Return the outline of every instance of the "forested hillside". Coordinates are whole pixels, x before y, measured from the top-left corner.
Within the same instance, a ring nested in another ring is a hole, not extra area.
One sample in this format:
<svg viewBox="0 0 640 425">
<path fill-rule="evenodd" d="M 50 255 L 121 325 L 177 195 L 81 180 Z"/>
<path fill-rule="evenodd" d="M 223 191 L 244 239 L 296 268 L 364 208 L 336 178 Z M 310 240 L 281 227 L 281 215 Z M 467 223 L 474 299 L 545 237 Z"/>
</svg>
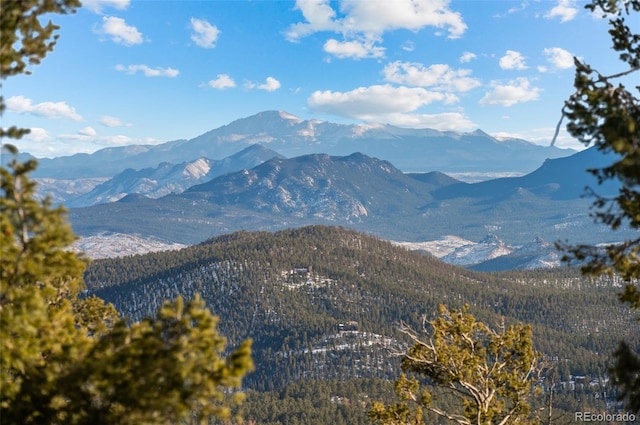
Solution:
<svg viewBox="0 0 640 425">
<path fill-rule="evenodd" d="M 245 380 L 249 387 L 259 391 L 280 389 L 285 385 L 305 379 L 394 378 L 398 373 L 398 357 L 393 353 L 404 350 L 406 342 L 396 328 L 401 321 L 419 329 L 423 315 L 432 319 L 441 303 L 457 308 L 467 302 L 478 319 L 491 324 L 524 322 L 533 324 L 535 345 L 557 370 L 561 379 L 568 382 L 575 376 L 604 377 L 612 350 L 621 338 L 638 343 L 633 315 L 615 299 L 618 286 L 611 280 L 591 281 L 570 269 L 521 273 L 483 274 L 448 265 L 434 258 L 409 251 L 373 237 L 338 227 L 313 226 L 273 233 L 243 232 L 222 236 L 182 250 L 100 261 L 91 264 L 85 276 L 90 291 L 114 303 L 117 309 L 134 320 L 152 314 L 166 300 L 181 294 L 188 298 L 200 292 L 214 313 L 221 317 L 220 330 L 229 338 L 231 346 L 248 337 L 253 338 L 257 370 Z"/>
</svg>

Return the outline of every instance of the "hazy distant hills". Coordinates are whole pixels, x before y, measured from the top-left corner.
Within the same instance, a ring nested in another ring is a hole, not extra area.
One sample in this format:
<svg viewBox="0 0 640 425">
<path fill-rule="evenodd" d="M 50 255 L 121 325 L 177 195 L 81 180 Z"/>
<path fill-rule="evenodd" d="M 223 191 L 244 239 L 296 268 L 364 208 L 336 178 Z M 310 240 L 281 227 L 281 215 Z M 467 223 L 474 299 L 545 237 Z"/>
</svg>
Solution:
<svg viewBox="0 0 640 425">
<path fill-rule="evenodd" d="M 543 197 L 555 200 L 574 199 L 585 194 L 585 186 L 589 186 L 604 194 L 612 194 L 617 190 L 618 184 L 614 181 L 609 181 L 601 186 L 597 185 L 597 180 L 586 170 L 592 168 L 600 168 L 611 164 L 615 158 L 612 154 L 606 155 L 594 148 L 590 148 L 565 158 L 547 160 L 536 170 L 526 175 L 519 177 L 493 179 L 473 184 L 460 183 L 454 187 L 438 192 L 437 196 L 442 199 L 463 197 L 478 198 L 491 197 L 497 201 L 511 197 L 521 197 L 534 196 Z"/>
<path fill-rule="evenodd" d="M 456 235 L 477 242 L 491 232 L 509 245 L 524 245 L 538 236 L 548 241 L 563 239 L 590 243 L 609 242 L 625 238 L 625 232 L 614 232 L 603 226 L 596 226 L 589 214 L 591 200 L 582 197 L 584 185 L 596 185 L 595 179 L 585 171 L 608 159 L 595 150 L 588 150 L 567 158 L 551 160 L 529 175 L 471 184 L 461 182 L 438 173 L 419 175 L 403 173 L 390 163 L 359 153 L 343 157 L 320 154 L 306 155 L 289 159 L 273 158 L 253 168 L 219 176 L 207 183 L 195 186 L 183 193 L 152 199 L 139 195 L 128 195 L 118 202 L 71 210 L 70 217 L 75 231 L 82 235 L 91 235 L 103 232 L 132 233 L 178 243 L 197 243 L 209 237 L 237 230 L 272 230 L 309 224 L 342 225 L 397 241 L 420 241 L 437 239 L 447 235 Z M 613 186 L 600 187 L 604 194 L 612 194 Z"/>
<path fill-rule="evenodd" d="M 249 146 L 259 143 L 287 157 L 292 157 L 315 153 L 343 156 L 356 152 L 387 160 L 405 172 L 427 172 L 431 171 L 450 172 L 529 172 L 535 169 L 547 158 L 556 158 L 571 155 L 574 150 L 540 146 L 520 139 L 509 139 L 499 140 L 479 130 L 470 133 L 446 132 L 429 129 L 409 129 L 380 124 L 376 125 L 347 125 L 315 120 L 303 120 L 285 112 L 277 111 L 265 111 L 252 116 L 240 119 L 189 140 L 178 140 L 156 145 L 136 145 L 103 149 L 92 154 L 77 154 L 72 156 L 41 160 L 35 176 L 65 179 L 97 177 L 112 177 L 128 168 L 139 170 L 144 168 L 155 167 L 164 162 L 178 164 L 202 158 L 217 160 L 230 156 Z"/>
</svg>

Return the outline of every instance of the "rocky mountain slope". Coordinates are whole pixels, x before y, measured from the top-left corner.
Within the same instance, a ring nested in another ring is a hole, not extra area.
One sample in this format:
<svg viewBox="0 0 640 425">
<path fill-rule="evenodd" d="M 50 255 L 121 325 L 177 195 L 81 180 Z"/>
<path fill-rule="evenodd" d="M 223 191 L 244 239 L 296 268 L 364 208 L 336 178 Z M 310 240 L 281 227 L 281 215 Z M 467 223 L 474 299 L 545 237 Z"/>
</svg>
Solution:
<svg viewBox="0 0 640 425">
<path fill-rule="evenodd" d="M 213 160 L 206 158 L 199 158 L 193 161 L 176 164 L 165 162 L 154 168 L 145 168 L 140 170 L 128 169 L 79 196 L 69 199 L 64 203 L 68 207 L 80 207 L 116 201 L 130 194 L 140 194 L 152 198 L 157 198 L 173 193 L 180 193 L 192 186 L 209 181 L 218 176 L 231 172 L 254 167 L 269 159 L 276 157 L 283 157 L 279 153 L 257 144 L 248 147 L 235 154 L 221 160 Z"/>
</svg>

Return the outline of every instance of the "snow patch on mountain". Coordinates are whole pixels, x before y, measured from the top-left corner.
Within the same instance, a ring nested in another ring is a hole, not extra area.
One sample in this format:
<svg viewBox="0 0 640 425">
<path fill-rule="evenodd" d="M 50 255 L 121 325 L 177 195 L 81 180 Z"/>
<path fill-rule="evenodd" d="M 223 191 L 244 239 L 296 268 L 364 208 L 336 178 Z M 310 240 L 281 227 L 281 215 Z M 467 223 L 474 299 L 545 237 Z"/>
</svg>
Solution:
<svg viewBox="0 0 640 425">
<path fill-rule="evenodd" d="M 354 125 L 352 129 L 352 135 L 356 137 L 360 137 L 365 136 L 368 131 L 375 130 L 384 129 L 385 125 L 376 123 L 372 123 L 374 124 L 362 124 Z"/>
<path fill-rule="evenodd" d="M 479 242 L 461 246 L 457 248 L 449 254 L 441 258 L 445 262 L 452 264 L 464 266 L 476 264 L 512 253 L 515 249 L 507 245 L 494 235 L 490 234 Z"/>
<path fill-rule="evenodd" d="M 556 249 L 554 245 L 538 237 L 531 242 L 520 246 L 512 246 L 507 244 L 494 235 L 490 234 L 479 242 L 475 242 L 453 235 L 448 235 L 438 240 L 419 242 L 391 242 L 396 245 L 404 247 L 409 250 L 426 252 L 448 263 L 465 267 L 483 265 L 478 269 L 487 270 L 500 270 L 513 269 L 528 270 L 560 267 L 562 264 L 561 255 Z"/>
<path fill-rule="evenodd" d="M 442 239 L 429 241 L 417 242 L 391 241 L 393 244 L 404 247 L 409 250 L 426 252 L 438 258 L 442 258 L 450 254 L 455 250 L 460 247 L 474 244 L 474 242 L 454 235 L 446 235 Z"/>
<path fill-rule="evenodd" d="M 75 242 L 72 246 L 72 250 L 76 252 L 82 252 L 88 257 L 92 259 L 97 259 L 121 257 L 143 254 L 160 251 L 177 250 L 184 248 L 186 245 L 161 241 L 157 239 L 144 237 L 137 235 L 104 232 L 96 235 L 84 237 Z"/>
<path fill-rule="evenodd" d="M 299 123 L 303 121 L 303 120 L 296 116 L 292 114 L 288 113 L 284 111 L 278 111 L 280 117 L 283 119 L 294 121 L 297 123 Z"/>
</svg>

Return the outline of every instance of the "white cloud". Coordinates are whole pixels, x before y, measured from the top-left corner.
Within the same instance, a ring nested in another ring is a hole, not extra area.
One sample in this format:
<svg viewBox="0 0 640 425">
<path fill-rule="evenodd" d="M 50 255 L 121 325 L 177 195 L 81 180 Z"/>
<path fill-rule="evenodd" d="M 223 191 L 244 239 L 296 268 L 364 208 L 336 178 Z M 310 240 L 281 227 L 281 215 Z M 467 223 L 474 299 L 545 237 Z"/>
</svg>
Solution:
<svg viewBox="0 0 640 425">
<path fill-rule="evenodd" d="M 317 91 L 311 94 L 307 101 L 310 108 L 314 111 L 327 113 L 344 117 L 366 119 L 384 114 L 388 114 L 413 111 L 425 105 L 438 101 L 443 101 L 447 99 L 445 94 L 418 87 L 411 88 L 407 87 L 396 87 L 389 85 L 376 85 L 367 87 L 361 87 L 348 92 Z"/>
<path fill-rule="evenodd" d="M 64 118 L 76 121 L 81 121 L 83 120 L 82 116 L 77 113 L 74 108 L 70 106 L 65 102 L 45 102 L 34 105 L 31 99 L 21 96 L 14 96 L 7 99 L 5 103 L 8 111 L 18 113 L 29 113 L 33 115 L 48 118 Z"/>
<path fill-rule="evenodd" d="M 210 87 L 218 89 L 223 89 L 236 87 L 236 83 L 229 75 L 225 74 L 218 74 L 216 79 L 210 81 L 206 84 Z"/>
<path fill-rule="evenodd" d="M 350 31 L 380 34 L 386 31 L 405 29 L 416 31 L 428 26 L 441 29 L 446 27 L 450 38 L 458 38 L 463 35 L 467 27 L 459 13 L 449 10 L 449 0 L 407 0 L 379 1 L 343 0 L 340 9 L 346 12 L 346 16 L 341 22 L 343 29 Z"/>
<path fill-rule="evenodd" d="M 561 22 L 567 22 L 573 20 L 577 14 L 578 10 L 575 6 L 575 0 L 559 0 L 557 5 L 550 10 L 544 17 L 548 19 L 559 17 Z"/>
<path fill-rule="evenodd" d="M 504 56 L 499 59 L 499 64 L 502 69 L 509 70 L 513 69 L 522 70 L 526 69 L 525 59 L 520 52 L 515 51 L 511 50 L 507 50 Z"/>
<path fill-rule="evenodd" d="M 316 91 L 308 98 L 307 103 L 313 112 L 326 113 L 346 118 L 363 120 L 369 122 L 386 123 L 402 127 L 412 127 L 433 128 L 443 130 L 456 130 L 477 128 L 477 126 L 460 112 L 452 112 L 437 114 L 414 113 L 419 108 L 437 101 L 447 102 L 448 95 L 437 92 L 428 91 L 423 88 L 396 87 L 389 85 L 377 85 L 368 87 L 363 87 L 347 92 Z"/>
<path fill-rule="evenodd" d="M 59 134 L 55 136 L 50 136 L 45 129 L 37 128 L 32 128 L 31 133 L 14 142 L 21 152 L 27 152 L 39 158 L 47 157 L 51 158 L 79 153 L 91 153 L 106 147 L 131 145 L 132 144 L 157 144 L 163 141 L 152 138 L 134 138 L 123 135 L 107 135 L 93 134 L 90 126 L 70 134 Z"/>
<path fill-rule="evenodd" d="M 334 39 L 329 39 L 323 46 L 324 51 L 339 58 L 350 58 L 354 59 L 371 58 L 379 58 L 384 56 L 385 48 L 377 46 L 374 46 L 375 40 L 355 41 L 347 41 L 341 42 Z"/>
<path fill-rule="evenodd" d="M 99 121 L 103 126 L 110 127 L 131 127 L 132 125 L 133 124 L 123 122 L 120 118 L 109 116 L 102 116 Z"/>
<path fill-rule="evenodd" d="M 528 3 L 526 2 L 521 2 L 519 6 L 513 7 L 512 6 L 509 10 L 508 8 L 507 14 L 511 14 L 524 10 L 528 7 Z"/>
<path fill-rule="evenodd" d="M 545 128 L 532 128 L 513 133 L 515 132 L 500 132 L 492 133 L 491 135 L 499 140 L 503 139 L 512 138 L 526 140 L 533 143 L 544 146 L 550 146 L 551 141 L 555 132 L 555 127 L 547 127 Z M 582 150 L 586 147 L 576 139 L 569 135 L 565 129 L 561 129 L 556 140 L 555 146 L 561 148 L 569 148 L 577 150 Z"/>
<path fill-rule="evenodd" d="M 410 41 L 407 41 L 401 46 L 402 50 L 410 52 L 414 51 L 415 47 L 415 46 L 414 42 Z"/>
<path fill-rule="evenodd" d="M 429 114 L 424 114 L 404 113 L 383 115 L 376 117 L 376 121 L 387 123 L 400 127 L 415 128 L 426 128 L 435 129 L 443 131 L 458 131 L 471 130 L 477 128 L 476 124 L 463 114 L 458 112 L 449 112 L 451 113 Z"/>
<path fill-rule="evenodd" d="M 52 138 L 44 128 L 34 127 L 35 128 L 30 128 L 30 132 L 23 137 L 24 139 L 36 142 L 45 142 L 51 140 Z"/>
<path fill-rule="evenodd" d="M 477 58 L 477 55 L 471 52 L 464 52 L 460 58 L 461 59 L 459 59 L 461 63 L 467 63 Z"/>
<path fill-rule="evenodd" d="M 344 38 L 343 42 L 331 39 L 324 45 L 325 51 L 343 58 L 380 58 L 384 52 L 381 47 L 375 47 L 360 40 L 372 40 L 381 41 L 382 33 L 402 29 L 417 31 L 426 27 L 432 27 L 448 30 L 448 38 L 460 38 L 468 28 L 460 14 L 449 9 L 449 0 L 404 0 L 382 1 L 341 0 L 339 5 L 340 17 L 329 0 L 296 0 L 296 9 L 301 11 L 305 21 L 291 25 L 285 35 L 289 41 L 298 41 L 304 37 L 317 32 L 329 32 L 340 33 Z"/>
<path fill-rule="evenodd" d="M 78 131 L 78 134 L 85 136 L 91 137 L 95 137 L 97 134 L 96 130 L 90 126 L 88 126 Z"/>
<path fill-rule="evenodd" d="M 90 10 L 95 13 L 100 14 L 104 8 L 110 7 L 119 10 L 124 10 L 128 8 L 130 4 L 130 0 L 82 0 L 82 6 Z"/>
<path fill-rule="evenodd" d="M 301 11 L 306 22 L 293 24 L 286 33 L 286 37 L 291 41 L 296 41 L 301 38 L 319 31 L 340 31 L 340 24 L 334 20 L 336 13 L 330 5 L 328 0 L 297 0 L 295 8 Z"/>
<path fill-rule="evenodd" d="M 386 81 L 401 84 L 407 84 L 415 86 L 428 87 L 433 87 L 440 90 L 448 90 L 460 92 L 468 91 L 480 85 L 480 81 L 474 78 L 469 77 L 471 70 L 464 69 L 454 70 L 445 64 L 435 64 L 428 67 L 418 63 L 412 63 L 396 61 L 386 65 L 383 71 Z"/>
<path fill-rule="evenodd" d="M 197 45 L 204 48 L 214 48 L 220 34 L 220 30 L 215 26 L 210 24 L 207 20 L 201 19 L 191 18 L 190 22 L 193 32 L 191 35 L 191 40 Z"/>
<path fill-rule="evenodd" d="M 128 25 L 122 18 L 107 16 L 103 17 L 102 33 L 109 35 L 114 42 L 128 46 L 139 44 L 143 42 L 142 34 L 133 26 Z"/>
<path fill-rule="evenodd" d="M 548 62 L 552 64 L 556 69 L 566 69 L 573 68 L 574 64 L 574 56 L 568 51 L 564 49 L 557 47 L 551 48 L 545 48 L 544 53 L 546 57 Z"/>
<path fill-rule="evenodd" d="M 278 90 L 281 86 L 281 84 L 278 80 L 270 76 L 266 78 L 266 82 L 261 84 L 253 82 L 247 82 L 245 85 L 246 88 L 251 89 L 256 89 L 263 90 L 271 92 Z"/>
<path fill-rule="evenodd" d="M 531 101 L 538 99 L 541 89 L 536 87 L 531 87 L 528 79 L 524 78 L 520 78 L 510 81 L 508 84 L 504 85 L 494 81 L 491 82 L 492 91 L 486 93 L 479 103 L 482 105 L 501 105 L 507 107 L 520 103 Z"/>
<path fill-rule="evenodd" d="M 82 142 L 82 152 L 92 152 L 105 147 L 120 146 L 124 146 L 142 142 L 140 139 L 136 139 L 123 135 L 106 135 L 90 134 L 90 131 L 84 131 L 87 129 L 84 129 L 75 134 L 61 134 L 57 136 L 57 141 L 76 142 Z"/>
<path fill-rule="evenodd" d="M 162 68 L 160 67 L 152 68 L 144 64 L 124 66 L 124 65 L 119 64 L 114 68 L 118 71 L 127 73 L 133 75 L 140 71 L 147 77 L 169 77 L 173 78 L 179 75 L 179 71 L 175 69 L 171 68 Z"/>
<path fill-rule="evenodd" d="M 84 142 L 83 151 L 87 152 L 96 150 L 104 147 L 129 145 L 137 143 L 157 143 L 157 139 L 144 139 L 134 138 L 124 135 L 100 135 L 91 127 L 86 127 L 73 134 L 60 134 L 57 136 L 57 140 L 62 141 L 69 141 Z"/>
</svg>

